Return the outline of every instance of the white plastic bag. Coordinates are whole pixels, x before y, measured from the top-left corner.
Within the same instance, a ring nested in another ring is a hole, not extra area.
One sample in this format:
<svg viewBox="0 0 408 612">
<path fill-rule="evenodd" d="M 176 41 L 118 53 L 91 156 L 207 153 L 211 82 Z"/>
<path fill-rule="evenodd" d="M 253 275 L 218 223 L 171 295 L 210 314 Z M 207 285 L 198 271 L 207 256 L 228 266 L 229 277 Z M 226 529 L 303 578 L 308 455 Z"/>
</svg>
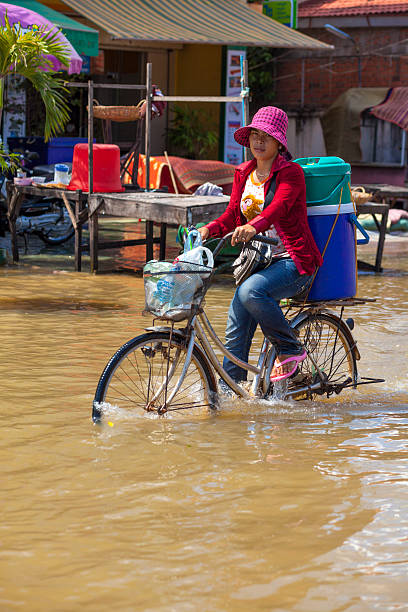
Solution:
<svg viewBox="0 0 408 612">
<path fill-rule="evenodd" d="M 177 301 L 181 304 L 186 305 L 191 303 L 196 292 L 203 284 L 203 280 L 209 276 L 214 266 L 214 261 L 212 251 L 206 247 L 198 246 L 184 252 L 174 260 L 174 265 L 179 267 L 180 273 L 176 274 L 176 283 L 175 292 L 177 296 Z"/>
</svg>

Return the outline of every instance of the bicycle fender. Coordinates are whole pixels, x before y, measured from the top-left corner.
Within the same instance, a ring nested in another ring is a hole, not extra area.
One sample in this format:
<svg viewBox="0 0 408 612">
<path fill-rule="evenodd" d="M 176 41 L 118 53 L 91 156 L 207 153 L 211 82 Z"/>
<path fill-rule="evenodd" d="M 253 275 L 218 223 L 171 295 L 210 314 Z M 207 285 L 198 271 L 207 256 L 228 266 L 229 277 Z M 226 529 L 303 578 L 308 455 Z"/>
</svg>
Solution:
<svg viewBox="0 0 408 612">
<path fill-rule="evenodd" d="M 319 312 L 330 316 L 336 320 L 342 332 L 346 337 L 352 347 L 353 353 L 356 360 L 358 361 L 362 358 L 357 347 L 357 343 L 352 334 L 348 326 L 343 320 L 338 317 L 338 315 L 331 311 L 326 309 L 321 309 Z M 309 313 L 306 311 L 295 316 L 289 323 L 291 328 L 295 328 L 299 324 L 309 317 Z"/>
</svg>

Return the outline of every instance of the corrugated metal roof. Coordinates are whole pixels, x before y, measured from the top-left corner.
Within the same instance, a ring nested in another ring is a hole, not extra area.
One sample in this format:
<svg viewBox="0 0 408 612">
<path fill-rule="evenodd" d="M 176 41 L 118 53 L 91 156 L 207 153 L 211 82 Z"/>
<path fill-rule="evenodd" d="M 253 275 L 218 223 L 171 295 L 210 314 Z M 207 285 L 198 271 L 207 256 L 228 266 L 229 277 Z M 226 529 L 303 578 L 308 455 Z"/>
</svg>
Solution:
<svg viewBox="0 0 408 612">
<path fill-rule="evenodd" d="M 399 13 L 403 12 L 408 13 L 408 1 L 384 0 L 304 0 L 298 7 L 298 18 L 313 17 L 342 16 L 380 14 Z"/>
<path fill-rule="evenodd" d="M 408 130 L 408 87 L 395 87 L 390 90 L 385 101 L 371 108 L 371 113 L 378 118 L 395 124 L 405 130 Z"/>
<path fill-rule="evenodd" d="M 251 46 L 266 46 L 282 48 L 330 49 L 329 45 L 285 26 L 268 17 L 254 11 L 241 0 L 108 0 L 64 0 L 64 2 L 114 37 L 120 39 L 129 39 L 141 41 L 154 41 Z"/>
</svg>

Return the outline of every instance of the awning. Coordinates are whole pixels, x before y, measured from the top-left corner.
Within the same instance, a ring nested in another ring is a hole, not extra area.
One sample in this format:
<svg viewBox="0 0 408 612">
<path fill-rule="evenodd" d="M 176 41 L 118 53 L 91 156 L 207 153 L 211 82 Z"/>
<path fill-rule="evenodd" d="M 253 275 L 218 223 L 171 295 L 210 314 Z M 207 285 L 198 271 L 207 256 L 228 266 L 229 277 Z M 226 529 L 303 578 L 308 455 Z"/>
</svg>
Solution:
<svg viewBox="0 0 408 612">
<path fill-rule="evenodd" d="M 396 87 L 389 90 L 386 98 L 382 103 L 372 107 L 370 112 L 379 119 L 393 123 L 403 129 L 408 131 L 408 87 Z"/>
<path fill-rule="evenodd" d="M 89 56 L 98 56 L 98 31 L 82 24 L 34 0 L 10 0 L 9 4 L 20 6 L 33 11 L 41 15 L 46 18 L 62 30 L 63 33 L 78 53 Z"/>
<path fill-rule="evenodd" d="M 253 10 L 241 0 L 108 0 L 64 0 L 65 3 L 90 20 L 115 38 L 143 41 L 156 41 L 186 43 L 252 46 L 264 46 L 280 48 L 287 48 L 327 50 L 333 47 L 285 26 L 272 19 Z"/>
</svg>

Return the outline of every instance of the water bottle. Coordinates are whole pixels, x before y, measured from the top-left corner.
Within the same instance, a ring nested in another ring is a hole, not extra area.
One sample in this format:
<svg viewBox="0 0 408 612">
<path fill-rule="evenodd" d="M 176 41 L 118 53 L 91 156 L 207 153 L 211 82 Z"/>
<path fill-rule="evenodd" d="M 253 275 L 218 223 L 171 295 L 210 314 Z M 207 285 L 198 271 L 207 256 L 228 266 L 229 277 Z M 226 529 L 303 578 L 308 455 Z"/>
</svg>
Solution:
<svg viewBox="0 0 408 612">
<path fill-rule="evenodd" d="M 180 275 L 172 273 L 174 274 L 167 274 L 163 276 L 158 280 L 154 297 L 158 300 L 160 304 L 169 303 L 170 306 L 174 306 L 174 304 L 178 302 L 177 289 L 177 282 Z M 175 262 L 172 266 L 170 272 L 176 272 L 180 270 L 180 265 Z"/>
<path fill-rule="evenodd" d="M 160 304 L 170 303 L 174 292 L 174 281 L 171 277 L 171 275 L 166 275 L 157 282 L 156 289 L 154 293 L 154 298 L 157 299 Z"/>
<path fill-rule="evenodd" d="M 186 239 L 184 243 L 184 252 L 190 251 L 194 248 L 202 245 L 202 240 L 200 232 L 194 227 L 191 227 L 191 229 L 188 229 Z"/>
</svg>

